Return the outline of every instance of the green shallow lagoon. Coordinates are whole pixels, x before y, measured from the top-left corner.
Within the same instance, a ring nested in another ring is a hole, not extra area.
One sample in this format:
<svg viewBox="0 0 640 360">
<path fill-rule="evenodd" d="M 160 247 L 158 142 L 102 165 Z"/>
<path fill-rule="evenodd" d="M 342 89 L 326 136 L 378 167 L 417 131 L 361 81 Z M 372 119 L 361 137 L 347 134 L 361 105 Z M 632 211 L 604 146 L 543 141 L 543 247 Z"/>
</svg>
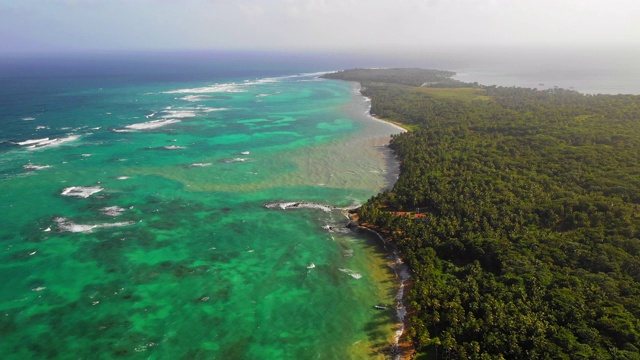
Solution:
<svg viewBox="0 0 640 360">
<path fill-rule="evenodd" d="M 391 343 L 396 322 L 391 311 L 376 311 L 374 304 L 393 304 L 397 284 L 387 254 L 375 240 L 352 233 L 343 228 L 347 218 L 338 210 L 327 212 L 317 209 L 281 210 L 266 209 L 262 204 L 275 201 L 314 201 L 336 206 L 358 205 L 394 181 L 395 164 L 384 144 L 387 137 L 399 130 L 366 116 L 368 106 L 352 83 L 320 80 L 314 75 L 219 82 L 174 82 L 70 86 L 41 96 L 22 114 L 3 111 L 0 151 L 0 206 L 5 224 L 0 228 L 0 352 L 4 359 L 354 359 L 385 358 L 377 352 Z"/>
</svg>

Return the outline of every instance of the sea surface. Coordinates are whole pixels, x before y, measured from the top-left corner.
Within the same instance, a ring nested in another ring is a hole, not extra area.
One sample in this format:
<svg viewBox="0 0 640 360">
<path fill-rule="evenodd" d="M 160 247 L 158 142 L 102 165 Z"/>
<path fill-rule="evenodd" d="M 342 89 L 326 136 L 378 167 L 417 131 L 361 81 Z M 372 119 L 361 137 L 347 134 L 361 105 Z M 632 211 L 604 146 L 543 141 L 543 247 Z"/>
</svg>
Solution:
<svg viewBox="0 0 640 360">
<path fill-rule="evenodd" d="M 356 206 L 396 181 L 397 164 L 384 144 L 399 129 L 367 116 L 369 104 L 353 83 L 318 79 L 322 71 L 339 69 L 340 64 L 291 57 L 266 58 L 248 54 L 143 55 L 137 54 L 38 57 L 0 60 L 0 353 L 2 359 L 354 359 L 385 358 L 378 352 L 392 343 L 397 326 L 394 310 L 375 310 L 375 304 L 395 305 L 398 281 L 390 266 L 393 261 L 377 239 L 354 233 L 344 227 L 348 220 L 342 207 Z M 311 201 L 338 208 L 315 207 L 285 210 L 267 203 Z"/>
</svg>

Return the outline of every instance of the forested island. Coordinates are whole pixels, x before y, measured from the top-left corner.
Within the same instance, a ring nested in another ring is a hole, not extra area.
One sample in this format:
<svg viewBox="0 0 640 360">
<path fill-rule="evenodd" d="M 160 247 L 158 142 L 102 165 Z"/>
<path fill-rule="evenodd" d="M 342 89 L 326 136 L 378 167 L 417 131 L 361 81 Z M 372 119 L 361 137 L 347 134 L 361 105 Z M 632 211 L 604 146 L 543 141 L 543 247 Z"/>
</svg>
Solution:
<svg viewBox="0 0 640 360">
<path fill-rule="evenodd" d="M 434 359 L 640 359 L 640 95 L 587 95 L 564 89 L 543 90 L 466 84 L 451 79 L 452 72 L 415 69 L 356 69 L 329 74 L 324 77 L 361 82 L 363 94 L 372 99 L 371 113 L 382 119 L 400 123 L 413 130 L 393 137 L 390 144 L 401 162 L 401 175 L 393 188 L 373 197 L 357 211 L 361 222 L 385 234 L 395 245 L 412 272 L 412 284 L 404 299 L 408 309 L 406 337 L 417 348 L 415 358 Z"/>
</svg>

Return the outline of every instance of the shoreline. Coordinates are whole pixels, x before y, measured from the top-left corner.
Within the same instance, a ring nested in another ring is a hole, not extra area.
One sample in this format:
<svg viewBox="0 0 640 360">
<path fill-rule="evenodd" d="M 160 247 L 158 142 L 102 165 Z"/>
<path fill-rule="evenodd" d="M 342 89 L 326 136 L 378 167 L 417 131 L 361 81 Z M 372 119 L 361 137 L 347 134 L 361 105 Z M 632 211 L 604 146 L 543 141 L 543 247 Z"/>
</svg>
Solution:
<svg viewBox="0 0 640 360">
<path fill-rule="evenodd" d="M 408 312 L 405 303 L 406 294 L 411 285 L 411 278 L 410 269 L 403 261 L 395 245 L 383 236 L 379 229 L 359 223 L 357 212 L 359 207 L 355 209 L 349 210 L 347 215 L 349 220 L 347 227 L 353 230 L 366 231 L 376 236 L 383 244 L 383 246 L 393 258 L 393 262 L 389 265 L 393 270 L 399 280 L 396 296 L 396 316 L 398 320 L 399 327 L 394 336 L 394 341 L 392 344 L 392 359 L 397 360 L 411 360 L 416 352 L 412 342 L 405 341 L 408 327 L 406 316 Z M 397 123 L 379 118 L 371 114 L 371 98 L 362 94 L 362 85 L 359 81 L 354 81 L 354 91 L 363 98 L 368 105 L 366 115 L 369 119 L 389 125 L 402 133 L 410 131 L 409 129 L 404 127 Z M 399 161 L 396 157 L 389 157 L 388 161 L 395 161 L 399 166 Z M 394 182 L 389 184 L 388 188 L 392 188 L 397 180 L 397 176 Z M 390 138 L 385 145 L 392 152 L 388 147 Z M 387 245 L 391 245 L 391 249 L 387 249 Z"/>
<path fill-rule="evenodd" d="M 369 224 L 360 222 L 356 209 L 349 211 L 347 215 L 349 220 L 347 227 L 356 233 L 367 233 L 374 236 L 382 242 L 384 248 L 393 259 L 389 266 L 394 272 L 399 281 L 395 299 L 396 303 L 395 309 L 398 322 L 398 328 L 394 335 L 394 341 L 392 344 L 392 360 L 411 360 L 416 352 L 413 343 L 406 340 L 407 331 L 410 326 L 406 317 L 409 312 L 405 303 L 407 292 L 412 286 L 410 269 L 403 261 L 397 248 L 390 238 L 388 234 L 385 235 L 380 229 Z"/>
<path fill-rule="evenodd" d="M 405 127 L 401 124 L 396 122 L 379 118 L 372 114 L 371 113 L 371 103 L 372 99 L 369 97 L 362 94 L 362 84 L 357 81 L 352 81 L 354 90 L 360 97 L 364 98 L 366 103 L 368 103 L 368 108 L 366 112 L 366 116 L 371 119 L 375 121 L 387 124 L 398 130 L 402 133 L 410 131 L 410 129 Z"/>
<path fill-rule="evenodd" d="M 387 239 L 385 234 L 374 227 L 359 223 L 357 212 L 361 205 L 335 206 L 311 201 L 295 200 L 281 200 L 264 203 L 263 207 L 271 210 L 288 211 L 303 209 L 314 209 L 329 212 L 336 210 L 340 211 L 348 220 L 347 224 L 342 226 L 347 228 L 355 235 L 376 237 L 370 239 L 374 241 L 380 241 L 388 257 L 387 265 L 395 275 L 393 305 L 394 316 L 391 320 L 393 329 L 390 334 L 389 342 L 384 351 L 385 355 L 394 360 L 410 360 L 416 352 L 412 342 L 405 340 L 409 326 L 407 322 L 407 311 L 405 299 L 411 284 L 411 276 L 409 268 L 404 262 L 395 245 Z M 351 81 L 354 100 L 366 107 L 364 114 L 360 112 L 360 116 L 364 115 L 365 121 L 374 121 L 391 127 L 393 133 L 388 136 L 375 138 L 366 143 L 377 148 L 385 158 L 386 174 L 386 185 L 375 192 L 380 192 L 386 189 L 391 189 L 398 180 L 400 163 L 393 150 L 388 147 L 392 135 L 407 132 L 411 130 L 392 122 L 377 117 L 371 114 L 371 99 L 361 93 L 362 87 L 358 81 Z"/>
</svg>

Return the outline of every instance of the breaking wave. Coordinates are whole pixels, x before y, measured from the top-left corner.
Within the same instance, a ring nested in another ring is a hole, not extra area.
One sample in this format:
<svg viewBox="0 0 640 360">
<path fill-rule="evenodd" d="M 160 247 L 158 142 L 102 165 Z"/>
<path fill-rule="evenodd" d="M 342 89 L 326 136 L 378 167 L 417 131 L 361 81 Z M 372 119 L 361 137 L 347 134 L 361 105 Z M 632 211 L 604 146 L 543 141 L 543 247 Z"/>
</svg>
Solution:
<svg viewBox="0 0 640 360">
<path fill-rule="evenodd" d="M 135 130 L 147 130 L 154 129 L 168 125 L 180 122 L 180 120 L 174 119 L 166 119 L 164 120 L 154 120 L 142 123 L 138 123 L 125 126 L 126 129 Z M 123 132 L 127 131 L 119 130 L 113 130 L 119 132 Z"/>
<path fill-rule="evenodd" d="M 23 168 L 27 170 L 40 170 L 52 167 L 49 165 L 42 165 L 42 166 L 31 164 L 26 164 L 28 165 L 23 165 Z"/>
<path fill-rule="evenodd" d="M 353 270 L 340 268 L 338 270 L 347 274 L 355 279 L 361 279 L 362 277 L 362 275 L 354 271 Z"/>
<path fill-rule="evenodd" d="M 135 223 L 130 221 L 126 222 L 107 223 L 95 224 L 79 224 L 75 223 L 68 219 L 63 217 L 57 217 L 53 219 L 58 226 L 58 230 L 62 232 L 85 233 L 90 232 L 95 229 L 102 228 L 117 227 L 133 225 Z"/>
<path fill-rule="evenodd" d="M 72 135 L 62 138 L 46 138 L 25 140 L 25 141 L 14 143 L 31 150 L 53 146 L 61 145 L 61 144 L 76 140 L 81 137 L 78 135 Z"/>
<path fill-rule="evenodd" d="M 63 189 L 61 196 L 73 196 L 82 198 L 86 198 L 96 193 L 103 191 L 104 189 L 100 187 L 95 186 L 93 187 L 89 187 L 74 186 Z"/>
</svg>

